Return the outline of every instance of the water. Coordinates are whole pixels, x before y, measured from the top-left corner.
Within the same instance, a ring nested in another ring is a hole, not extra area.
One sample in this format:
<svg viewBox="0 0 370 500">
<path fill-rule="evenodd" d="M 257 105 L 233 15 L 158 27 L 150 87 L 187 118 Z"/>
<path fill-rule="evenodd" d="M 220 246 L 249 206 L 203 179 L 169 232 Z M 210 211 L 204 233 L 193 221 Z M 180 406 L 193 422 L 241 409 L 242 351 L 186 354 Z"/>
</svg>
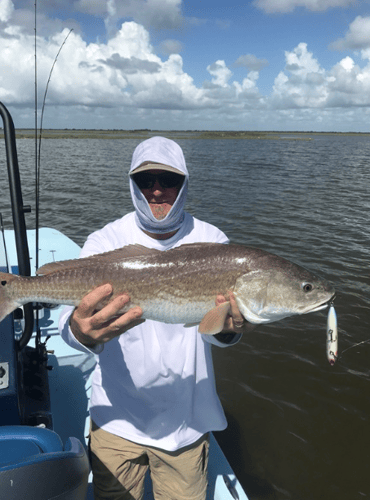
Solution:
<svg viewBox="0 0 370 500">
<path fill-rule="evenodd" d="M 219 393 L 228 417 L 229 428 L 216 436 L 251 499 L 336 500 L 352 500 L 370 498 L 370 479 L 368 470 L 370 461 L 369 395 L 370 385 L 370 227 L 370 141 L 364 136 L 316 136 L 310 141 L 272 140 L 178 140 L 184 151 L 191 177 L 187 210 L 196 216 L 218 226 L 233 242 L 258 246 L 302 265 L 332 282 L 337 290 L 336 308 L 339 324 L 340 358 L 332 368 L 326 359 L 325 346 L 326 311 L 293 318 L 259 327 L 233 348 L 214 350 L 215 368 Z M 43 141 L 41 183 L 41 225 L 55 227 L 82 245 L 88 233 L 132 210 L 126 174 L 137 140 L 53 140 Z M 21 167 L 25 203 L 33 205 L 33 142 L 25 139 L 18 141 L 19 162 Z M 2 191 L 1 211 L 7 228 L 11 226 L 4 166 L 0 172 Z M 33 227 L 33 214 L 27 216 L 28 227 Z M 4 158 L 1 144 L 0 159 Z"/>
</svg>

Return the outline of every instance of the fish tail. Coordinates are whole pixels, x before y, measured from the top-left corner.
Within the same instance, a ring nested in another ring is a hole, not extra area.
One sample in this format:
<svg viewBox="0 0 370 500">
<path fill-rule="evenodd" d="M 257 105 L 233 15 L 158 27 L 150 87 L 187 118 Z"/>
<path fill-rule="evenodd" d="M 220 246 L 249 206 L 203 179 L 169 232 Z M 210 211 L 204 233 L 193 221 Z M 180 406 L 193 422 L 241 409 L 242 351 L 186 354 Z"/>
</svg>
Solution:
<svg viewBox="0 0 370 500">
<path fill-rule="evenodd" d="M 10 293 L 12 282 L 20 279 L 20 277 L 16 275 L 5 273 L 0 272 L 0 322 L 9 314 L 15 310 L 20 304 L 12 297 Z"/>
</svg>

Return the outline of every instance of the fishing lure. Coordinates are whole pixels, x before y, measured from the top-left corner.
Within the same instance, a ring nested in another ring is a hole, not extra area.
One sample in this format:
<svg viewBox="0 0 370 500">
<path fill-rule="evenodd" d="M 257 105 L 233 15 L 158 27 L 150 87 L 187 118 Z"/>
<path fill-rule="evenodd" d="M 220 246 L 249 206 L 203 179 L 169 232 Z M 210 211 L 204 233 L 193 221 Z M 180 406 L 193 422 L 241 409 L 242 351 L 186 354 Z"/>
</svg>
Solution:
<svg viewBox="0 0 370 500">
<path fill-rule="evenodd" d="M 327 323 L 327 327 L 326 331 L 327 335 L 327 357 L 330 365 L 334 365 L 338 357 L 338 338 L 337 317 L 336 312 L 334 308 L 333 303 L 331 303 L 328 314 Z"/>
</svg>

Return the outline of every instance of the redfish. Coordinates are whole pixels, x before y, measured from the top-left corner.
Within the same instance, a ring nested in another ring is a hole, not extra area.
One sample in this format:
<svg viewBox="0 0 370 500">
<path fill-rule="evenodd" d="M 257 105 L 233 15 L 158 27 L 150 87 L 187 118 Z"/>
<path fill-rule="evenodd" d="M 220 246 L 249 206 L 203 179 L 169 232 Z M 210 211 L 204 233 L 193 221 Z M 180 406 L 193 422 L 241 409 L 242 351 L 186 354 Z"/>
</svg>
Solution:
<svg viewBox="0 0 370 500">
<path fill-rule="evenodd" d="M 119 249 L 85 258 L 47 264 L 40 268 L 36 277 L 24 277 L 0 272 L 0 321 L 19 306 L 29 302 L 44 302 L 78 306 L 82 298 L 96 287 L 108 283 L 113 286 L 113 294 L 107 301 L 123 293 L 129 293 L 130 301 L 121 312 L 125 312 L 129 307 L 140 306 L 143 311 L 143 318 L 166 323 L 183 324 L 199 324 L 200 333 L 215 334 L 222 330 L 226 318 L 230 311 L 230 303 L 226 302 L 216 307 L 215 300 L 218 293 L 227 296 L 229 290 L 233 291 L 240 311 L 248 322 L 256 324 L 274 322 L 286 317 L 313 312 L 325 308 L 334 294 L 334 290 L 328 282 L 315 276 L 303 268 L 285 259 L 257 248 L 213 243 L 198 243 L 183 245 L 166 251 L 152 250 L 139 245 L 130 245 Z"/>
</svg>

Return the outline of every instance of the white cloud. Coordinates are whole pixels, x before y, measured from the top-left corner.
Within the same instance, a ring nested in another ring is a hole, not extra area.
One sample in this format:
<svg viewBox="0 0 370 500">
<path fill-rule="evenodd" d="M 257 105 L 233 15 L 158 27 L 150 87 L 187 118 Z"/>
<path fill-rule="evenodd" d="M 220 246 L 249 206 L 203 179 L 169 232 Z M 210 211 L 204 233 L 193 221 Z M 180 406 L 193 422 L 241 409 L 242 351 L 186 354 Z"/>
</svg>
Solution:
<svg viewBox="0 0 370 500">
<path fill-rule="evenodd" d="M 286 64 L 286 71 L 288 75 L 284 72 L 280 72 L 275 81 L 271 98 L 273 106 L 280 108 L 296 108 L 303 107 L 316 108 L 322 106 L 325 102 L 327 98 L 327 89 L 325 83 L 325 72 L 320 66 L 318 62 L 307 49 L 307 44 L 301 42 L 294 50 L 285 52 Z"/>
<path fill-rule="evenodd" d="M 232 73 L 227 67 L 224 60 L 219 60 L 214 63 L 208 66 L 207 70 L 213 77 L 211 82 L 214 86 L 221 87 L 227 87 L 228 81 L 232 75 Z"/>
<path fill-rule="evenodd" d="M 12 1 L 10 0 L 0 0 L 0 21 L 3 22 L 7 22 L 10 20 L 14 10 L 14 6 Z"/>
<path fill-rule="evenodd" d="M 180 53 L 183 49 L 183 47 L 182 43 L 177 40 L 171 39 L 166 39 L 161 42 L 159 47 L 161 52 L 167 55 Z"/>
<path fill-rule="evenodd" d="M 339 7 L 348 7 L 355 4 L 357 0 L 254 0 L 253 3 L 256 7 L 268 13 L 284 13 L 293 12 L 297 7 L 305 8 L 311 11 L 324 11 L 330 8 Z"/>
<path fill-rule="evenodd" d="M 134 16 L 134 18 L 145 26 L 150 26 L 156 29 L 172 29 L 179 28 L 182 24 L 183 21 L 181 11 L 182 0 L 146 0 L 145 4 L 142 8 L 137 10 Z M 122 9 L 125 2 L 120 2 Z"/>
<path fill-rule="evenodd" d="M 34 36 L 35 23 L 34 12 L 34 0 L 32 0 L 32 4 L 23 0 L 19 0 L 13 4 L 10 0 L 0 0 L 0 14 L 4 17 L 0 19 L 4 24 L 0 29 L 0 38 L 7 30 L 7 28 L 19 28 L 19 33 L 28 34 Z M 37 5 L 37 31 L 38 35 L 47 37 L 61 31 L 68 26 L 69 29 L 73 28 L 78 34 L 81 30 L 79 23 L 74 19 L 70 18 L 65 20 L 58 19 L 57 17 L 49 18 L 47 11 L 51 2 L 39 2 Z M 61 0 L 55 0 L 51 3 L 56 4 Z M 66 0 L 66 7 L 68 10 L 68 1 Z M 62 5 L 64 10 L 64 3 Z"/>
<path fill-rule="evenodd" d="M 257 71 L 258 72 L 260 71 L 269 64 L 267 60 L 265 59 L 258 59 L 255 55 L 249 54 L 248 54 L 240 56 L 235 62 L 234 65 L 236 67 L 245 67 L 253 71 Z"/>
<path fill-rule="evenodd" d="M 107 0 L 106 4 L 100 0 L 95 5 L 95 9 L 99 7 L 101 16 L 106 16 L 106 22 L 113 23 L 126 18 L 130 18 L 146 27 L 150 27 L 156 29 L 177 29 L 182 25 L 183 21 L 181 10 L 182 0 L 126 0 L 122 1 L 116 0 Z M 78 0 L 80 10 L 85 11 L 91 10 L 91 0 Z"/>
<path fill-rule="evenodd" d="M 81 12 L 98 17 L 104 17 L 108 12 L 108 8 L 107 4 L 109 0 L 105 1 L 97 0 L 72 0 L 71 4 L 72 8 L 77 11 Z"/>
<path fill-rule="evenodd" d="M 339 64 L 342 66 L 345 71 L 350 72 L 353 70 L 354 66 L 354 62 L 352 58 L 348 56 L 341 60 Z"/>
<path fill-rule="evenodd" d="M 125 74 L 146 73 L 155 73 L 161 71 L 161 65 L 157 62 L 139 59 L 134 56 L 130 58 L 121 57 L 119 53 L 113 53 L 110 57 L 105 60 L 101 59 L 98 61 L 110 67 L 118 70 Z"/>
<path fill-rule="evenodd" d="M 281 71 L 275 80 L 272 96 L 269 104 L 279 109 L 294 109 L 317 108 L 322 110 L 334 107 L 347 108 L 353 106 L 362 106 L 366 107 L 370 105 L 370 64 L 363 68 L 355 64 L 352 58 L 347 56 L 329 70 L 324 70 L 308 50 L 306 44 L 301 43 L 292 51 L 285 53 L 286 61 L 285 71 Z"/>
<path fill-rule="evenodd" d="M 64 106 L 74 104 L 102 107 L 116 107 L 122 106 L 152 108 L 181 109 L 200 107 L 210 104 L 204 90 L 196 88 L 191 77 L 183 71 L 181 56 L 173 54 L 164 62 L 155 54 L 150 42 L 148 33 L 144 27 L 132 22 L 125 22 L 115 36 L 106 43 L 86 43 L 79 34 L 72 33 L 61 51 L 51 79 L 48 96 L 49 105 Z M 15 27 L 7 27 L 7 38 L 0 37 L 0 99 L 8 104 L 18 105 L 22 104 L 29 105 L 33 102 L 33 90 L 30 84 L 33 80 L 33 38 Z M 68 29 L 48 39 L 38 37 L 38 69 L 40 82 L 46 82 L 55 57 L 68 31 Z"/>
<path fill-rule="evenodd" d="M 353 50 L 364 49 L 370 48 L 370 17 L 365 17 L 359 16 L 350 24 L 349 29 L 344 38 L 339 39 L 331 44 L 330 47 L 335 50 L 345 50 L 349 49 Z"/>
<path fill-rule="evenodd" d="M 259 107 L 266 100 L 261 96 L 257 86 L 257 82 L 259 75 L 258 71 L 252 71 L 248 73 L 247 78 L 243 78 L 242 85 L 235 81 L 234 80 L 233 85 L 236 90 L 236 94 L 238 101 L 242 103 L 243 107 L 254 108 Z"/>
<path fill-rule="evenodd" d="M 354 127 L 368 127 L 370 110 L 370 47 L 366 48 L 366 30 L 354 30 L 355 22 L 350 25 L 349 33 L 357 33 L 363 60 L 362 68 L 356 63 L 358 59 L 346 56 L 330 68 L 324 68 L 305 43 L 300 43 L 291 50 L 285 51 L 285 66 L 276 70 L 272 91 L 267 88 L 262 95 L 259 86 L 261 70 L 268 65 L 268 61 L 250 54 L 241 55 L 234 64 L 229 65 L 222 59 L 213 59 L 204 64 L 210 80 L 197 86 L 192 75 L 184 71 L 183 60 L 179 53 L 182 47 L 177 40 L 168 39 L 156 47 L 152 46 L 149 31 L 139 22 L 126 21 L 117 26 L 112 23 L 112 34 L 106 41 L 86 42 L 78 30 L 73 31 L 60 54 L 50 82 L 46 113 L 46 126 L 66 128 L 232 128 L 248 128 L 277 129 L 290 120 L 288 128 L 300 127 L 324 129 L 326 124 L 333 123 L 339 129 L 349 123 Z M 21 126 L 33 126 L 33 95 L 34 35 L 30 19 L 22 15 L 26 10 L 12 9 L 9 0 L 1 0 L 3 19 L 0 34 L 0 100 L 12 107 Z M 69 29 L 61 29 L 61 21 L 48 19 L 45 12 L 39 14 L 44 26 L 37 38 L 40 99 L 55 57 Z M 106 2 L 91 1 L 86 4 L 92 10 L 99 10 L 101 19 L 120 17 L 121 2 L 110 0 Z M 231 71 L 236 67 L 246 67 L 242 80 Z M 171 8 L 181 4 L 172 0 Z M 142 6 L 150 1 L 137 0 Z"/>
<path fill-rule="evenodd" d="M 346 57 L 333 67 L 328 74 L 328 82 L 329 96 L 327 105 L 345 108 L 361 106 L 366 107 L 370 105 L 370 64 L 364 68 L 360 68 L 350 57 Z"/>
<path fill-rule="evenodd" d="M 291 52 L 287 51 L 285 52 L 286 60 L 286 69 L 293 73 L 303 79 L 307 74 L 323 72 L 317 60 L 314 58 L 312 53 L 308 52 L 306 43 L 301 43 Z"/>
<path fill-rule="evenodd" d="M 178 29 L 184 24 L 184 20 L 181 10 L 182 0 L 54 0 L 51 2 L 38 2 L 39 30 L 41 33 L 41 27 L 42 19 L 48 19 L 51 28 L 48 34 L 54 32 L 52 29 L 53 21 L 48 17 L 49 13 L 53 18 L 58 11 L 63 12 L 64 26 L 74 27 L 79 24 L 72 18 L 76 12 L 89 15 L 103 20 L 109 37 L 113 36 L 120 28 L 122 22 L 132 20 L 142 25 L 147 28 L 153 28 L 158 30 L 165 29 Z M 22 13 L 22 17 L 29 18 L 33 25 L 33 0 L 16 0 L 17 11 Z M 23 24 L 22 19 L 18 19 L 19 23 Z M 67 15 L 71 15 L 69 19 L 65 19 Z"/>
</svg>

